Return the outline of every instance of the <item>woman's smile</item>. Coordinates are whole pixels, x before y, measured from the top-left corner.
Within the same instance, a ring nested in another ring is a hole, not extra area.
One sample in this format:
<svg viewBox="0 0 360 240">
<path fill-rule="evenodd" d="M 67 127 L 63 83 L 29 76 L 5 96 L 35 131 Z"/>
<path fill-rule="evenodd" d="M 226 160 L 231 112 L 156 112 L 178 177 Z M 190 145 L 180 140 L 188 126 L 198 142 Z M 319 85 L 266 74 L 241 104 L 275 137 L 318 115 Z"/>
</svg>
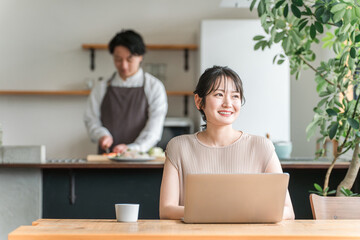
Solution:
<svg viewBox="0 0 360 240">
<path fill-rule="evenodd" d="M 228 117 L 232 115 L 234 113 L 230 111 L 218 111 L 219 114 L 225 117 Z"/>
</svg>

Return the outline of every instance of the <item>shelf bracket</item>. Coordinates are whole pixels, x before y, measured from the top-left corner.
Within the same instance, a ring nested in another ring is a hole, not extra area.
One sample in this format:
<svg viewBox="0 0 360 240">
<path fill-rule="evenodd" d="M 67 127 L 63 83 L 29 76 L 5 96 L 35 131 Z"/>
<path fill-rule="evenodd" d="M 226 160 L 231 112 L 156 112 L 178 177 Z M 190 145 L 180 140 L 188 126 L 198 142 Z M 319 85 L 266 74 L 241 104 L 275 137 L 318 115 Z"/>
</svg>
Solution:
<svg viewBox="0 0 360 240">
<path fill-rule="evenodd" d="M 69 172 L 70 181 L 70 185 L 69 200 L 71 205 L 74 205 L 75 203 L 76 198 L 75 191 L 75 175 L 73 169 L 70 169 Z"/>
<path fill-rule="evenodd" d="M 184 116 L 187 117 L 188 115 L 188 96 L 186 95 L 184 95 Z"/>
<path fill-rule="evenodd" d="M 184 70 L 187 71 L 189 70 L 189 50 L 190 49 L 186 48 L 184 50 Z"/>
<path fill-rule="evenodd" d="M 90 68 L 93 72 L 95 69 L 95 50 L 94 48 L 90 48 Z"/>
</svg>

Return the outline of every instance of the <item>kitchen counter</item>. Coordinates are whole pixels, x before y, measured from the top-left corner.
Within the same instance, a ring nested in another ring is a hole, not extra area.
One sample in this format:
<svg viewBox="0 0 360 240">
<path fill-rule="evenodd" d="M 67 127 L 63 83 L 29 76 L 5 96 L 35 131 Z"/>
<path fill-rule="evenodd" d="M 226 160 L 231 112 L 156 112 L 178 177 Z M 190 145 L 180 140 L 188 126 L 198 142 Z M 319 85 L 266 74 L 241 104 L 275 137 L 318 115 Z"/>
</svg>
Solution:
<svg viewBox="0 0 360 240">
<path fill-rule="evenodd" d="M 32 164 L 28 163 L 24 164 L 16 163 L 6 163 L 0 164 L 0 168 L 30 168 L 51 169 L 92 169 L 96 168 L 101 169 L 124 168 L 128 169 L 135 168 L 163 168 L 164 162 L 162 161 L 135 162 L 120 162 L 122 163 L 114 162 L 88 162 L 85 160 L 82 162 L 52 162 L 40 164 L 41 163 L 36 163 Z"/>
<path fill-rule="evenodd" d="M 42 190 L 42 202 L 39 203 L 42 208 L 42 218 L 115 218 L 114 204 L 124 202 L 134 202 L 142 204 L 139 214 L 140 219 L 155 219 L 159 217 L 158 212 L 160 189 L 164 161 L 155 160 L 144 162 L 119 162 L 109 161 L 89 162 L 83 159 L 56 159 L 43 164 L 38 163 L 30 164 L 16 164 L 12 163 L 0 164 L 0 168 L 5 172 L 14 171 L 19 171 L 15 179 L 20 179 L 25 172 L 38 171 L 38 176 L 42 181 L 38 188 Z M 280 160 L 284 171 L 290 174 L 289 189 L 293 204 L 296 217 L 300 219 L 308 219 L 312 218 L 309 200 L 309 190 L 313 189 L 313 183 L 322 184 L 327 170 L 330 164 L 330 159 L 320 159 L 315 161 L 311 158 L 291 158 Z M 331 176 L 330 189 L 335 189 L 337 185 L 345 175 L 349 162 L 343 160 L 337 162 Z M 359 175 L 353 190 L 359 193 Z"/>
<path fill-rule="evenodd" d="M 97 168 L 101 169 L 122 168 L 128 169 L 135 168 L 157 168 L 162 169 L 163 167 L 164 161 L 160 161 L 156 160 L 140 162 L 121 162 L 109 161 L 89 162 L 84 159 L 65 159 L 63 160 L 48 160 L 47 163 L 4 163 L 0 164 L 0 168 L 29 168 L 52 169 L 92 169 Z M 323 159 L 314 160 L 314 158 L 307 158 L 295 157 L 297 158 L 280 159 L 281 164 L 283 169 L 326 169 L 330 166 L 331 160 L 323 158 Z M 337 169 L 347 169 L 349 165 L 349 161 L 339 159 L 334 168 Z"/>
</svg>

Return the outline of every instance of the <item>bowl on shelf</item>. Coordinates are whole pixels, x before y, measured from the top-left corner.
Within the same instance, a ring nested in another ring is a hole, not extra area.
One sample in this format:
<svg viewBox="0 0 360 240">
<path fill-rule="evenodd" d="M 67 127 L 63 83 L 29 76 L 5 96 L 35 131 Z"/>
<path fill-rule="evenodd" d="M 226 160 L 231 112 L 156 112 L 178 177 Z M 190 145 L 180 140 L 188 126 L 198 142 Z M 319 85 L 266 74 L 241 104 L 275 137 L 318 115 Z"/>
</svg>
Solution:
<svg viewBox="0 0 360 240">
<path fill-rule="evenodd" d="M 275 151 L 279 159 L 290 158 L 290 157 L 292 150 L 292 143 L 288 141 L 277 141 L 279 142 L 274 142 Z"/>
</svg>

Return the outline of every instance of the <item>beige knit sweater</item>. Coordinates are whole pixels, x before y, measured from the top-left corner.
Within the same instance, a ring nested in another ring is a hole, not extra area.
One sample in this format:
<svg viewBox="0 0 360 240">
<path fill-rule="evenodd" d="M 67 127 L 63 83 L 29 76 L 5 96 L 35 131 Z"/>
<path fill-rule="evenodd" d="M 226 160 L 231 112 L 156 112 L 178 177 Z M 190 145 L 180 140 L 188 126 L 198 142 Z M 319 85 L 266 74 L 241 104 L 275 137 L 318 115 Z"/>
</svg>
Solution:
<svg viewBox="0 0 360 240">
<path fill-rule="evenodd" d="M 179 174 L 180 190 L 180 194 L 179 205 L 184 206 L 184 193 L 185 177 L 187 174 L 202 173 L 212 173 L 217 174 L 224 173 L 228 174 L 243 173 L 264 173 L 270 161 L 277 161 L 276 164 L 280 165 L 279 159 L 275 153 L 273 143 L 266 138 L 243 133 L 239 139 L 230 145 L 222 147 L 213 147 L 207 146 L 200 142 L 197 137 L 198 132 L 194 134 L 184 135 L 173 138 L 168 144 L 166 150 L 166 156 L 177 170 Z"/>
</svg>

